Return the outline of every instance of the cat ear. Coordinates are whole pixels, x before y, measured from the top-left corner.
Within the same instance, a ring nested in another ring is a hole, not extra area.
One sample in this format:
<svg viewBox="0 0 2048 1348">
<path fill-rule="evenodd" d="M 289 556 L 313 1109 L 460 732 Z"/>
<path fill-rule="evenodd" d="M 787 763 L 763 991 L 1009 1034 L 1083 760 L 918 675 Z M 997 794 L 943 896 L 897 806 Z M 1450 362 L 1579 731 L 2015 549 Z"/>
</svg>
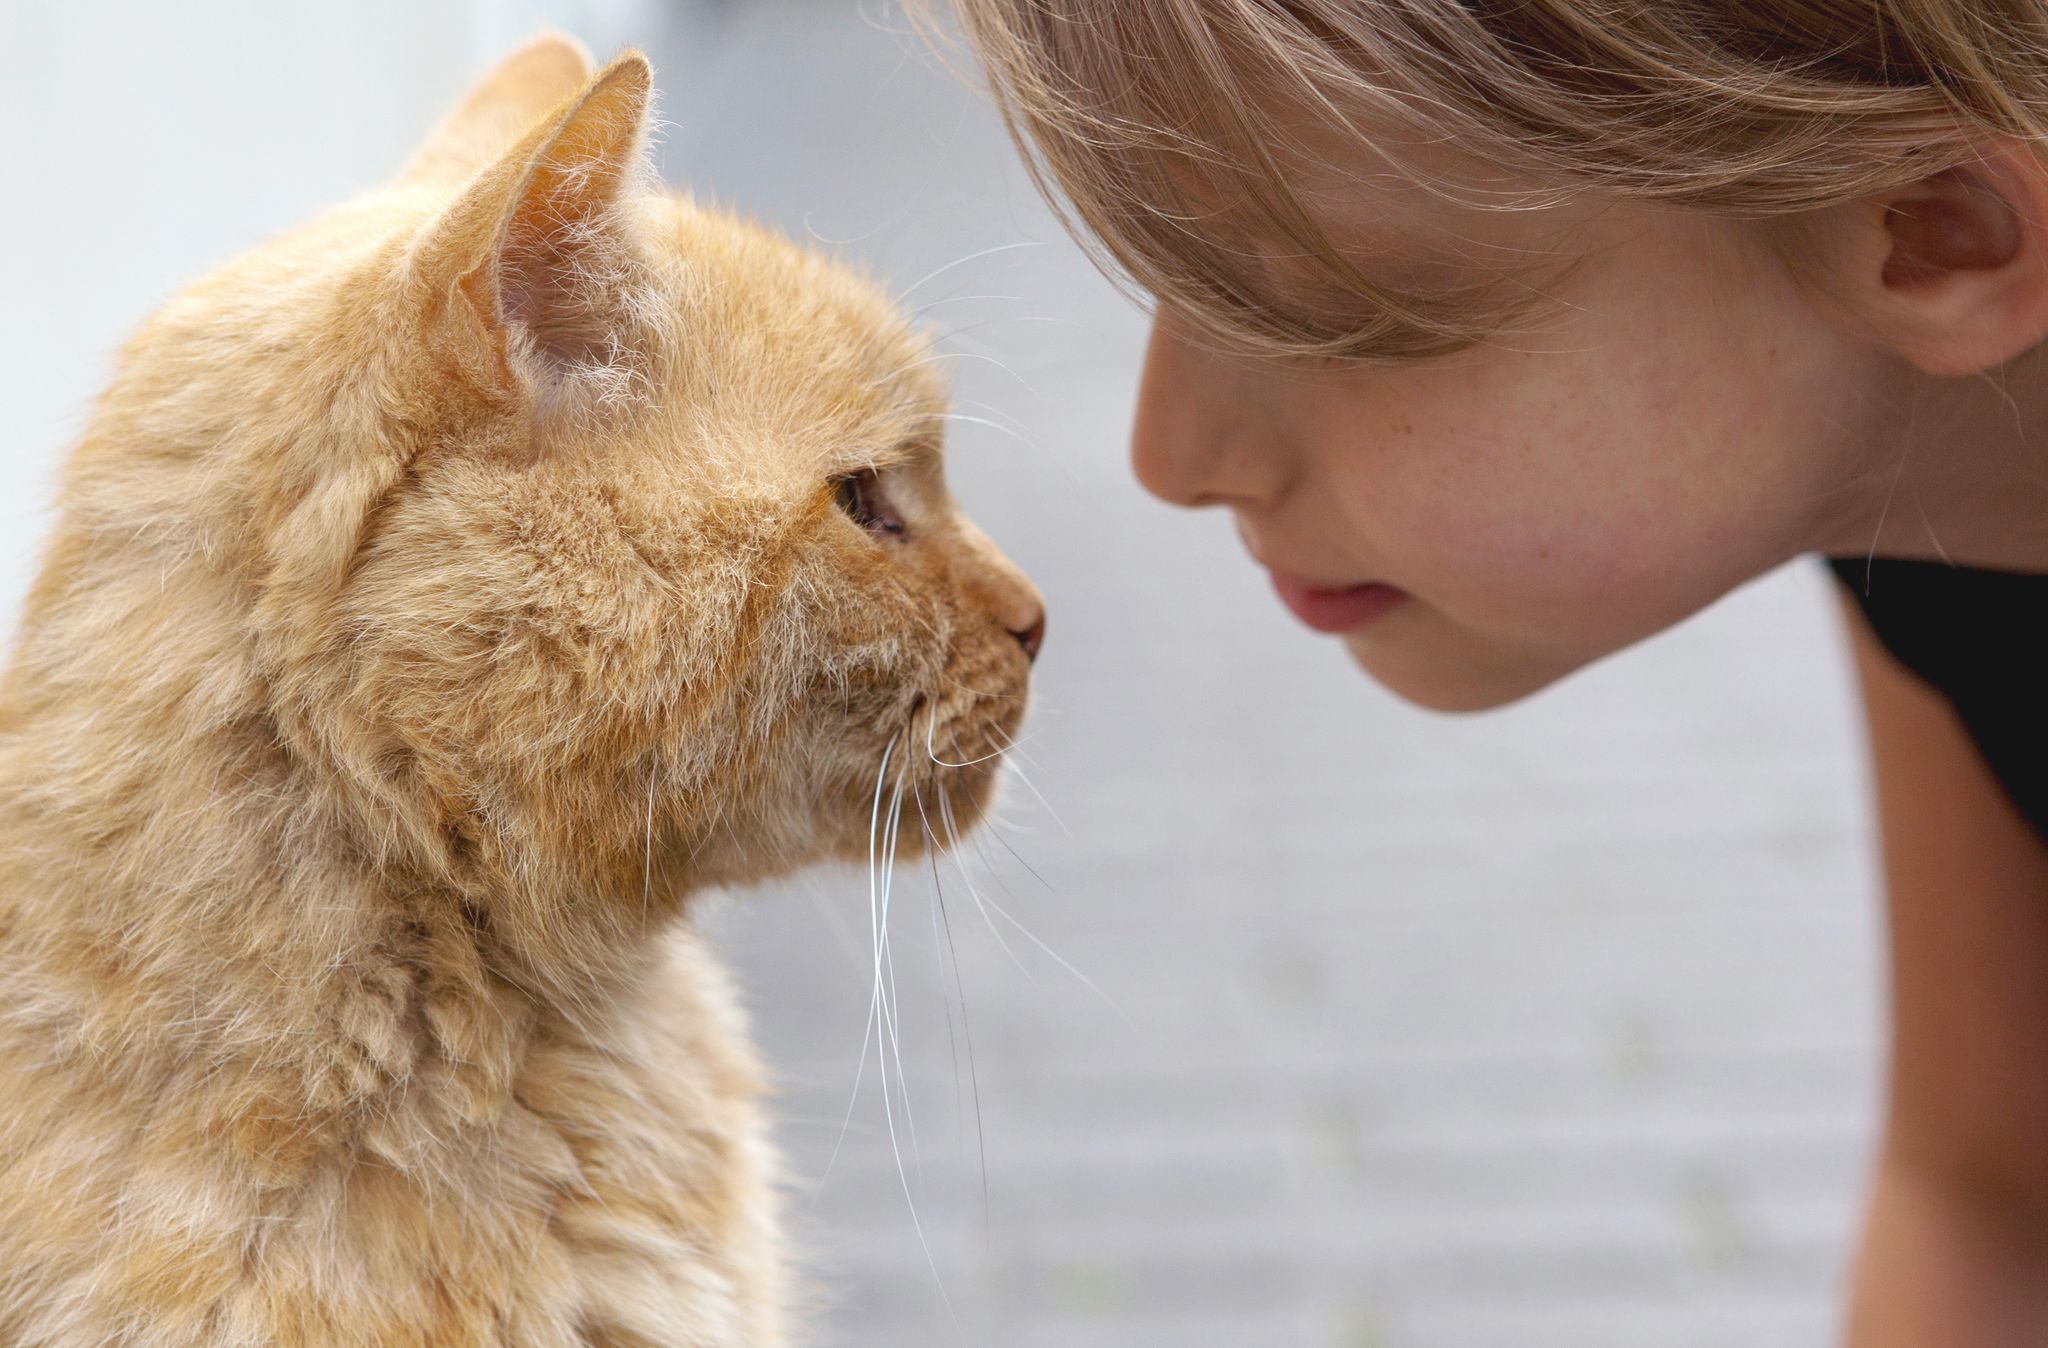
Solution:
<svg viewBox="0 0 2048 1348">
<path fill-rule="evenodd" d="M 649 172 L 645 151 L 651 96 L 651 70 L 644 56 L 631 51 L 611 63 L 560 109 L 531 130 L 466 184 L 457 200 L 428 226 L 412 254 L 413 275 L 423 283 L 430 312 L 455 324 L 437 333 L 466 364 L 481 364 L 486 383 L 504 389 L 526 381 L 545 404 L 574 382 L 602 397 L 630 386 L 632 330 L 642 265 L 626 204 Z"/>
<path fill-rule="evenodd" d="M 586 47 L 561 33 L 543 33 L 516 50 L 471 89 L 460 105 L 437 126 L 401 175 L 400 182 L 459 182 L 482 168 L 543 117 L 590 81 L 595 68 Z"/>
</svg>

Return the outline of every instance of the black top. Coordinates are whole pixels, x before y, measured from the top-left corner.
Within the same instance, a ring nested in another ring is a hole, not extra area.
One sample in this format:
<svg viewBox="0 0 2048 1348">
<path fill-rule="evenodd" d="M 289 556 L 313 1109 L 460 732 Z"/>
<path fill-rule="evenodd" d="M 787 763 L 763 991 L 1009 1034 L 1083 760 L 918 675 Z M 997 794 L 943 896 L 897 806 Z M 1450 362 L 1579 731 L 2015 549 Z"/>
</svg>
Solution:
<svg viewBox="0 0 2048 1348">
<path fill-rule="evenodd" d="M 1902 664 L 1949 699 L 1997 779 L 2044 840 L 2048 840 L 2048 707 L 2044 707 L 2044 635 L 2040 618 L 2048 616 L 2048 576 L 1953 567 L 1943 563 L 1892 559 L 1830 558 L 1828 564 L 1860 604 L 1880 640 Z"/>
</svg>

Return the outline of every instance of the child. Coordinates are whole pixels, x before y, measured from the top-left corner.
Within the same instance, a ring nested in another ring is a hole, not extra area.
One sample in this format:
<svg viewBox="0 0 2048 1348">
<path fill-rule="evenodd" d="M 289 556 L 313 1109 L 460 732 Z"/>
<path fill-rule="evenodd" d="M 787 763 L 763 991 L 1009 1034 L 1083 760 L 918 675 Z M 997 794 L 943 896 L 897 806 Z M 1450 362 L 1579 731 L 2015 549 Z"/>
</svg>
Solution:
<svg viewBox="0 0 2048 1348">
<path fill-rule="evenodd" d="M 2043 668 L 2031 625 L 2048 600 L 2048 482 L 2033 440 L 2048 408 L 2048 9 L 2026 0 L 962 0 L 967 29 L 1035 173 L 1110 265 L 1148 294 L 1156 315 L 1132 441 L 1138 477 L 1169 503 L 1230 508 L 1246 548 L 1302 622 L 1340 637 L 1363 670 L 1412 701 L 1447 710 L 1498 707 L 1650 635 L 1792 557 L 1822 552 L 1842 576 L 1878 771 L 1893 963 L 1889 1110 L 1851 1295 L 1852 1348 L 1987 1348 L 2048 1342 L 2048 718 L 2032 702 Z"/>
</svg>

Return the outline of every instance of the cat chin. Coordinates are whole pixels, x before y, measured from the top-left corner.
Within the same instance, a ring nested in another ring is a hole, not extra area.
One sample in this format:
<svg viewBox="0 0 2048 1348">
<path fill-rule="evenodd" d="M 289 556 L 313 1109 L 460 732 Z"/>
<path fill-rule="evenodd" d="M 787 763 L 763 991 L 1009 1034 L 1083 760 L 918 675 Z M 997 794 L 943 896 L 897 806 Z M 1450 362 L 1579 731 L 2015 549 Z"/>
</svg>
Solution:
<svg viewBox="0 0 2048 1348">
<path fill-rule="evenodd" d="M 995 758 L 961 767 L 944 766 L 883 783 L 878 802 L 871 796 L 859 817 L 841 836 L 830 860 L 867 865 L 893 858 L 897 864 L 953 851 L 984 825 L 997 794 L 1001 775 L 1001 759 Z"/>
</svg>

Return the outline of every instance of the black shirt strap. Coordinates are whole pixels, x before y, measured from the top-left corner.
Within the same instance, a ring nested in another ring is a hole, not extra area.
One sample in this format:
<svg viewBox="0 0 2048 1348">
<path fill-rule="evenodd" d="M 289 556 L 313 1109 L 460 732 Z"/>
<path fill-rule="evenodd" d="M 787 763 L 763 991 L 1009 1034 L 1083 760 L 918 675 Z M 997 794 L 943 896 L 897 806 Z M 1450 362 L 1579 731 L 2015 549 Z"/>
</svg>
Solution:
<svg viewBox="0 0 2048 1348">
<path fill-rule="evenodd" d="M 2048 683 L 2048 576 L 1953 567 L 1943 563 L 1895 559 L 1829 558 L 1830 568 L 1861 606 L 1878 638 L 1900 663 L 1949 699 L 1991 770 L 2045 841 L 2048 835 Z"/>
</svg>

